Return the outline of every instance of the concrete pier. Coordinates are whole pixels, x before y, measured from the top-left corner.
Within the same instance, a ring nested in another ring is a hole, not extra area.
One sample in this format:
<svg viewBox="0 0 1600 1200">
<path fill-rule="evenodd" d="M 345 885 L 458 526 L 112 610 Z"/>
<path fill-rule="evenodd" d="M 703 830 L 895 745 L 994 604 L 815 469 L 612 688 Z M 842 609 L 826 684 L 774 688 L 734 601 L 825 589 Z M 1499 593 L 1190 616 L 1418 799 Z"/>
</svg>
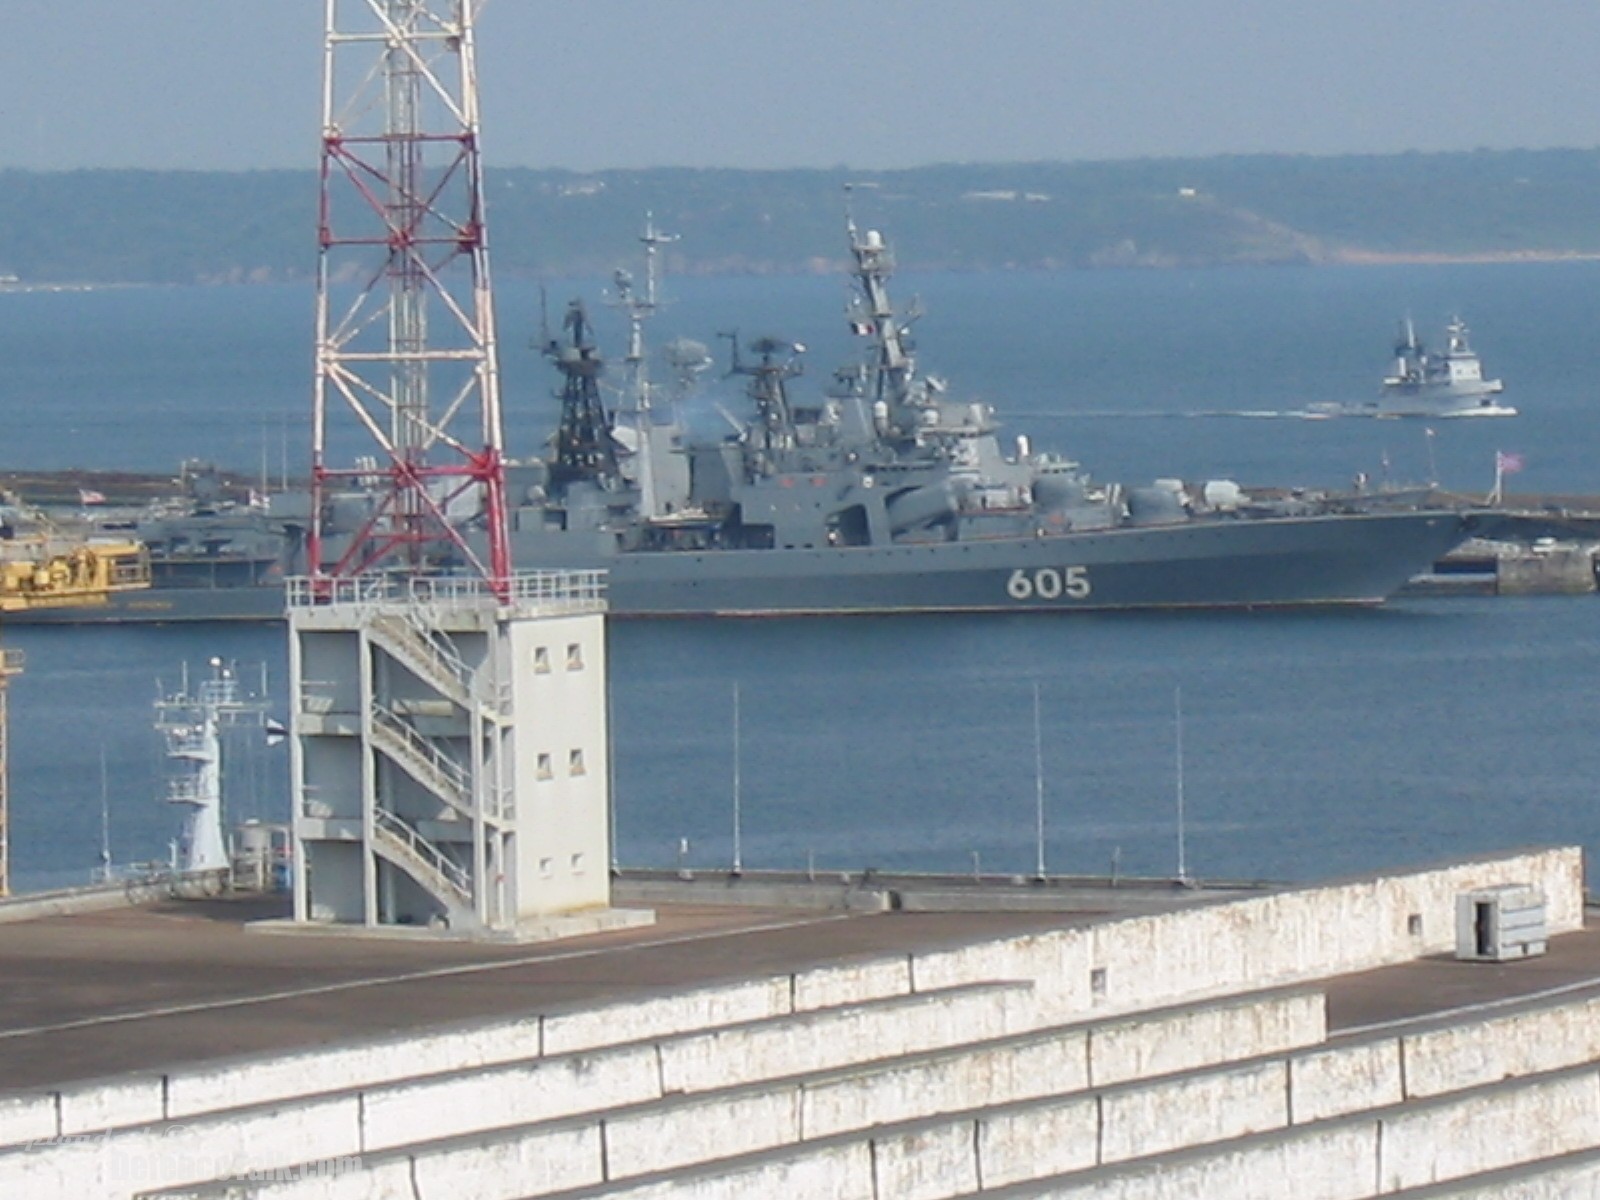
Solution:
<svg viewBox="0 0 1600 1200">
<path fill-rule="evenodd" d="M 705 904 L 707 881 L 646 880 L 659 923 L 546 946 L 314 939 L 251 933 L 244 921 L 269 909 L 230 901 L 48 918 L 0 927 L 0 953 L 10 984 L 0 996 L 0 1195 L 211 1200 L 371 1197 L 844 1196 L 1298 1197 L 1556 1195 L 1535 1181 L 1600 1177 L 1600 934 L 1585 927 L 1580 852 L 1558 848 L 1303 888 L 1184 889 L 1019 885 L 913 878 L 854 880 L 849 894 L 879 903 L 838 903 L 839 879 L 801 905 L 799 880 L 767 880 L 739 904 Z M 1508 883 L 1538 888 L 1550 934 L 1548 954 L 1511 964 L 1457 960 L 1456 898 Z M 918 897 L 935 897 L 942 911 L 915 911 Z"/>
</svg>

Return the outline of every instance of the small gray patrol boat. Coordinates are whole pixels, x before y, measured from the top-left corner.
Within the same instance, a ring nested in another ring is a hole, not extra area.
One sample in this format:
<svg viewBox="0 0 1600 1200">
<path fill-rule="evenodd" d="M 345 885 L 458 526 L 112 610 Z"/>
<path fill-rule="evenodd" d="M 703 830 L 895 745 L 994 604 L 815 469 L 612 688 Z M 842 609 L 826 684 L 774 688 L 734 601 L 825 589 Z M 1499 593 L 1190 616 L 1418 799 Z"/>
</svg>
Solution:
<svg viewBox="0 0 1600 1200">
<path fill-rule="evenodd" d="M 1382 397 L 1372 406 L 1376 415 L 1415 416 L 1444 418 L 1472 416 L 1516 416 L 1516 409 L 1497 401 L 1504 387 L 1501 380 L 1484 378 L 1481 361 L 1470 345 L 1466 324 L 1457 315 L 1446 328 L 1446 349 L 1441 353 L 1430 353 L 1419 338 L 1410 317 L 1402 323 L 1400 336 L 1396 343 L 1394 372 L 1384 379 Z"/>
</svg>

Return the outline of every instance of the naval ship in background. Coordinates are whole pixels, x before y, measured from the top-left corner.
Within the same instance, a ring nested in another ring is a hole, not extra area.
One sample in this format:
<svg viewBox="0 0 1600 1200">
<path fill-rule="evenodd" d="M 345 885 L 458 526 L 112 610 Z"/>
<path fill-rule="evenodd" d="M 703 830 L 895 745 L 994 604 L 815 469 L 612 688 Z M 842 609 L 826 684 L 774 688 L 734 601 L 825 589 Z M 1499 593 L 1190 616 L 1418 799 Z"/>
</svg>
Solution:
<svg viewBox="0 0 1600 1200">
<path fill-rule="evenodd" d="M 1497 400 L 1503 390 L 1502 380 L 1484 378 L 1481 360 L 1470 344 L 1467 327 L 1458 315 L 1446 327 L 1446 349 L 1441 353 L 1431 353 L 1418 336 L 1413 322 L 1408 316 L 1401 324 L 1394 351 L 1394 372 L 1385 377 L 1379 397 L 1363 403 L 1313 406 L 1319 415 L 1387 417 L 1422 417 L 1436 419 L 1516 416 L 1518 410 Z"/>
<path fill-rule="evenodd" d="M 817 396 L 796 394 L 804 348 L 773 336 L 731 345 L 733 373 L 748 380 L 749 413 L 713 435 L 696 436 L 648 376 L 642 330 L 654 305 L 656 233 L 646 229 L 648 280 L 640 297 L 625 274 L 617 277 L 631 320 L 623 399 L 612 412 L 599 387 L 604 367 L 581 302 L 568 308 L 562 334 L 544 345 L 562 378 L 560 421 L 547 454 L 506 470 L 515 568 L 605 569 L 610 613 L 623 617 L 754 616 L 1254 607 L 1380 603 L 1468 536 L 1472 517 L 1426 502 L 1387 506 L 1375 498 L 1250 492 L 1227 480 L 1188 486 L 1174 479 L 1136 488 L 1094 480 L 1073 461 L 1032 450 L 1025 437 L 1003 446 L 991 407 L 951 396 L 944 382 L 917 369 L 910 317 L 896 310 L 888 293 L 894 260 L 883 237 L 847 221 L 853 291 L 848 321 L 867 349 Z M 277 495 L 266 512 L 198 511 L 163 527 L 166 546 L 200 547 L 216 561 L 273 546 L 272 562 L 234 573 L 162 578 L 137 600 L 84 611 L 46 610 L 28 617 L 49 621 L 167 621 L 280 618 L 284 575 L 304 573 L 305 500 Z M 370 509 L 361 495 L 350 495 L 324 520 L 329 555 L 344 555 Z M 152 551 L 153 568 L 169 555 Z"/>
</svg>

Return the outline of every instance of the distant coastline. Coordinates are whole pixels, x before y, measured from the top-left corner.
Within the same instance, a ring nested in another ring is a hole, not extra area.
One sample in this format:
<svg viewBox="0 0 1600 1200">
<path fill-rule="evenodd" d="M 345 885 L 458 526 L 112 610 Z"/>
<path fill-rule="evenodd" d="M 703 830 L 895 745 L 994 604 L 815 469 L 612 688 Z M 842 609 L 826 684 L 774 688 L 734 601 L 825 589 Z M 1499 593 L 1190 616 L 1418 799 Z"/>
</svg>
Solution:
<svg viewBox="0 0 1600 1200">
<path fill-rule="evenodd" d="M 662 250 L 667 273 L 682 275 L 803 274 L 838 270 L 847 202 L 859 222 L 883 229 L 906 269 L 974 271 L 1292 265 L 1369 265 L 1583 261 L 1600 256 L 1600 149 L 1583 149 L 1328 157 L 1266 155 L 1174 160 L 942 165 L 890 171 L 845 168 L 765 171 L 664 168 L 586 172 L 490 167 L 485 185 L 496 273 L 513 278 L 596 278 L 631 260 L 645 213 L 679 239 Z M 88 286 L 306 281 L 315 269 L 317 179 L 314 172 L 21 171 L 0 169 L 0 291 Z"/>
</svg>

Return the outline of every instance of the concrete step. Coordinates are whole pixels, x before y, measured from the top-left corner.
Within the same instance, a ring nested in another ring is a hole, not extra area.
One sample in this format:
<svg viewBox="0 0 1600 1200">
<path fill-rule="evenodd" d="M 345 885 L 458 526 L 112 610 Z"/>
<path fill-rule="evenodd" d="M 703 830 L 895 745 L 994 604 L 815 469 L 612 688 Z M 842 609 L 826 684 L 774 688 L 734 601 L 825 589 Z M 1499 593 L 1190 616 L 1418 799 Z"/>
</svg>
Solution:
<svg viewBox="0 0 1600 1200">
<path fill-rule="evenodd" d="M 602 1048 L 824 1008 L 912 993 L 910 959 L 898 958 L 822 965 L 772 977 L 715 984 L 577 1009 L 455 1025 L 352 1044 L 194 1063 L 160 1074 L 139 1074 L 78 1082 L 53 1089 L 0 1094 L 0 1148 L 45 1139 L 77 1136 L 162 1120 L 185 1120 L 209 1113 L 297 1098 L 309 1093 L 353 1089 L 420 1076 Z"/>
<path fill-rule="evenodd" d="M 1542 1171 L 1545 1161 L 1600 1145 L 1600 1068 L 1586 1064 L 1418 1101 L 1137 1159 L 1127 1163 L 1072 1172 L 981 1191 L 984 1200 L 1104 1200 L 1146 1197 L 1156 1200 L 1210 1196 L 1239 1200 L 1354 1200 L 1403 1195 L 1442 1180 L 1468 1181 L 1473 1175 L 1520 1166 Z M 968 1200 L 981 1192 L 976 1186 L 958 1196 Z M 1568 1200 L 1586 1192 L 1554 1192 Z"/>
<path fill-rule="evenodd" d="M 1219 1054 L 1258 1053 L 1320 1042 L 1325 1024 L 1321 994 L 1297 989 L 1157 1012 L 1135 1022 L 1125 1018 L 1062 1027 L 740 1087 L 604 1110 L 585 1120 L 543 1122 L 487 1133 L 423 1142 L 363 1156 L 364 1166 L 378 1178 L 408 1179 L 415 1197 L 460 1200 L 515 1200 L 537 1189 L 551 1191 L 632 1177 L 775 1148 L 944 1111 L 979 1109 L 1062 1092 L 1084 1092 L 1096 1077 L 1121 1078 L 1145 1065 L 1167 1065 Z M 277 1199 L 339 1195 L 309 1171 L 305 1181 L 287 1182 L 253 1193 Z M 167 1199 L 238 1195 L 218 1186 L 161 1193 Z"/>
<path fill-rule="evenodd" d="M 548 1120 L 782 1076 L 823 1071 L 889 1054 L 910 1054 L 1021 1032 L 1037 1026 L 1028 984 L 1001 983 L 890 997 L 766 1018 L 600 1048 L 353 1089 L 305 1094 L 260 1104 L 96 1132 L 43 1139 L 0 1151 L 0 1196 L 44 1200 L 87 1196 L 115 1200 L 192 1181 L 239 1178 L 255 1172 L 347 1161 L 370 1151 L 522 1122 Z M 302 1093 L 327 1084 L 308 1060 Z"/>
<path fill-rule="evenodd" d="M 1585 1151 L 1471 1176 L 1450 1182 L 1392 1193 L 1392 1200 L 1575 1200 L 1600 1196 L 1600 1149 Z"/>
<path fill-rule="evenodd" d="M 1459 1137 L 1453 1121 L 1478 1130 L 1503 1121 L 1521 1126 L 1577 1123 L 1583 1134 L 1520 1129 L 1522 1140 L 1485 1135 L 1517 1162 L 1591 1145 L 1600 1135 L 1588 1111 L 1600 1112 L 1600 1089 L 1594 1064 L 1528 1073 L 1526 1088 L 1513 1072 L 1543 1059 L 1589 1054 L 1598 1024 L 1594 1000 L 1544 1004 L 1462 1025 L 1375 1036 L 1309 1050 L 987 1108 L 819 1139 L 806 1145 L 735 1157 L 567 1197 L 598 1195 L 653 1196 L 652 1188 L 683 1187 L 705 1195 L 755 1194 L 782 1186 L 786 1197 L 829 1196 L 837 1189 L 866 1188 L 869 1196 L 945 1197 L 1014 1185 L 1030 1196 L 1028 1180 L 1068 1172 L 1088 1175 L 1065 1180 L 1073 1197 L 1143 1195 L 1150 1171 L 1183 1170 L 1190 1189 L 1148 1195 L 1302 1196 L 1296 1184 L 1327 1148 L 1336 1195 L 1368 1195 L 1345 1191 L 1370 1135 L 1372 1155 L 1358 1176 L 1369 1181 L 1389 1172 L 1395 1185 L 1437 1168 L 1418 1159 Z M 1401 1061 L 1409 1049 L 1424 1091 L 1456 1070 L 1463 1080 L 1478 1072 L 1485 1078 L 1469 1089 L 1405 1098 Z M 1211 1174 L 1226 1169 L 1241 1147 L 1254 1150 L 1254 1166 L 1212 1187 Z M 1523 1051 L 1497 1057 L 1480 1051 L 1519 1027 Z M 1393 1061 L 1396 1103 L 1367 1105 L 1366 1098 L 1385 1095 L 1388 1061 Z M 1244 1191 L 1253 1171 L 1271 1180 L 1260 1192 Z M 1576 1022 L 1588 1035 L 1564 1041 Z M 1496 1071 L 1512 1075 L 1510 1082 L 1490 1082 Z"/>
</svg>

